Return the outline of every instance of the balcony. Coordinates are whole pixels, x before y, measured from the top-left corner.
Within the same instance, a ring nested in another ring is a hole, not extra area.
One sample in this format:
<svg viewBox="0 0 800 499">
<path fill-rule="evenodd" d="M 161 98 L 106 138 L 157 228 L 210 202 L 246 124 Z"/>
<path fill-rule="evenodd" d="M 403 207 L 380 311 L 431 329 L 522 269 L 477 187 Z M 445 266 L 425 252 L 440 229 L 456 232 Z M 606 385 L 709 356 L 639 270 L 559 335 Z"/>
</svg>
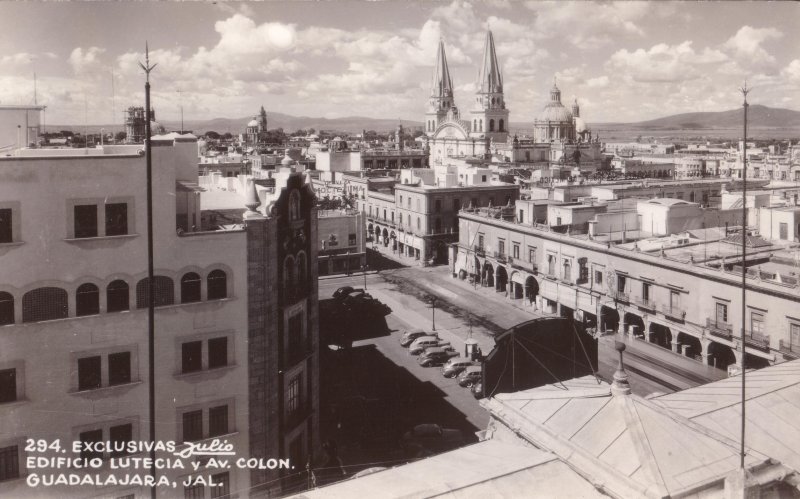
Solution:
<svg viewBox="0 0 800 499">
<path fill-rule="evenodd" d="M 640 297 L 636 297 L 634 302 L 638 308 L 651 311 L 656 311 L 657 307 L 655 303 L 652 299 L 648 298 Z"/>
<path fill-rule="evenodd" d="M 479 245 L 473 245 L 473 250 L 478 256 L 485 257 L 485 249 L 483 246 Z"/>
<path fill-rule="evenodd" d="M 770 340 L 769 336 L 755 331 L 745 330 L 745 342 L 748 346 L 764 351 L 768 352 L 770 348 Z"/>
<path fill-rule="evenodd" d="M 779 351 L 785 355 L 791 356 L 795 358 L 800 358 L 800 345 L 794 345 L 790 342 L 785 342 L 782 338 L 779 342 Z"/>
<path fill-rule="evenodd" d="M 686 314 L 685 310 L 681 306 L 676 305 L 665 304 L 667 305 L 662 305 L 659 309 L 666 317 L 683 322 L 685 318 Z"/>
<path fill-rule="evenodd" d="M 506 262 L 506 258 L 507 258 L 506 254 L 503 252 L 499 252 L 495 251 L 493 254 L 494 258 L 499 261 L 502 262 Z"/>
<path fill-rule="evenodd" d="M 629 295 L 626 293 L 622 291 L 615 291 L 613 294 L 613 298 L 617 301 L 628 303 L 630 302 Z"/>
<path fill-rule="evenodd" d="M 538 274 L 538 267 L 536 263 L 530 262 L 517 258 L 508 257 L 508 263 L 514 268 L 521 270 L 525 270 L 534 274 Z"/>
<path fill-rule="evenodd" d="M 715 319 L 707 318 L 706 324 L 706 328 L 709 334 L 719 337 L 724 338 L 730 341 L 733 337 L 733 330 L 732 325 L 727 323 L 719 322 Z"/>
</svg>

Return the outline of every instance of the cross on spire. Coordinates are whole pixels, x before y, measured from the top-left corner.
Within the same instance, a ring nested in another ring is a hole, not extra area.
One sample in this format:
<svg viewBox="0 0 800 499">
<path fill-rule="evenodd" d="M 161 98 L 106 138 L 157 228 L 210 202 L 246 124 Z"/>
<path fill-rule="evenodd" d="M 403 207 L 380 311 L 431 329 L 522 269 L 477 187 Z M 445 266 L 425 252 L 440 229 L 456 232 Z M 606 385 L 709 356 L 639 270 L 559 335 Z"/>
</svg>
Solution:
<svg viewBox="0 0 800 499">
<path fill-rule="evenodd" d="M 146 45 L 145 64 L 139 63 L 140 67 L 145 71 L 146 77 L 147 82 L 149 83 L 149 75 L 152 70 L 157 66 L 157 63 L 150 65 L 149 56 L 149 46 L 146 40 Z"/>
</svg>

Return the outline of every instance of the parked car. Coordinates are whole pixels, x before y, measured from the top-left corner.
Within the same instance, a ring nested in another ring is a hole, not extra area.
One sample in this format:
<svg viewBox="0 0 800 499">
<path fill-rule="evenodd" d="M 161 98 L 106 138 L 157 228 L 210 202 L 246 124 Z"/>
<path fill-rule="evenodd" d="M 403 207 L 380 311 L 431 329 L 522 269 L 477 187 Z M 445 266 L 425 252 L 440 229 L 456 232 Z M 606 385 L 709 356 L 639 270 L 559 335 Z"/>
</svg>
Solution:
<svg viewBox="0 0 800 499">
<path fill-rule="evenodd" d="M 333 298 L 341 300 L 345 299 L 349 295 L 355 292 L 363 292 L 364 290 L 359 288 L 355 288 L 351 286 L 344 286 L 337 289 L 333 294 Z"/>
<path fill-rule="evenodd" d="M 438 333 L 428 333 L 423 330 L 419 329 L 411 329 L 413 330 L 408 330 L 403 333 L 400 339 L 400 345 L 404 347 L 408 347 L 414 340 L 422 336 L 434 336 L 438 337 Z"/>
<path fill-rule="evenodd" d="M 442 341 L 438 336 L 422 336 L 413 341 L 409 347 L 409 354 L 414 355 L 418 355 L 422 353 L 426 348 L 433 347 L 438 347 L 449 346 L 449 342 Z"/>
<path fill-rule="evenodd" d="M 476 383 L 482 380 L 482 366 L 472 366 L 466 368 L 458 377 L 458 384 L 463 387 L 470 387 Z"/>
<path fill-rule="evenodd" d="M 430 347 L 421 354 L 417 360 L 422 367 L 429 367 L 445 363 L 448 359 L 456 357 L 460 354 L 451 347 Z"/>
<path fill-rule="evenodd" d="M 460 430 L 444 428 L 437 424 L 420 424 L 404 434 L 401 441 L 401 447 L 406 455 L 415 457 L 429 455 L 446 451 L 451 450 L 464 444 L 464 439 Z"/>
<path fill-rule="evenodd" d="M 475 362 L 467 358 L 456 357 L 458 358 L 452 358 L 445 363 L 442 368 L 442 373 L 445 378 L 451 378 L 455 377 L 468 367 L 477 365 Z"/>
<path fill-rule="evenodd" d="M 472 385 L 471 390 L 472 393 L 475 399 L 480 399 L 484 397 L 482 381 L 478 381 Z"/>
<path fill-rule="evenodd" d="M 389 307 L 362 290 L 356 290 L 345 297 L 343 301 L 344 306 L 352 313 L 368 316 L 381 315 L 387 315 L 392 312 Z"/>
</svg>

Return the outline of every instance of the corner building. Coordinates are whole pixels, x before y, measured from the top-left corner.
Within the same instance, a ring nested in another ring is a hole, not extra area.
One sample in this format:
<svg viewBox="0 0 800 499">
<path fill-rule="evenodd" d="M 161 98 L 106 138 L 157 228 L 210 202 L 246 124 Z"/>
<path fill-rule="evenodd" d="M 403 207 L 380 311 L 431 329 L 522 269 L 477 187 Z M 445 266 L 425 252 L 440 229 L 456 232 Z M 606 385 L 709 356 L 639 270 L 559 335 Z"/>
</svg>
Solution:
<svg viewBox="0 0 800 499">
<path fill-rule="evenodd" d="M 150 497 L 149 488 L 72 486 L 29 488 L 25 479 L 31 474 L 121 475 L 129 470 L 110 470 L 111 452 L 72 454 L 71 442 L 148 441 L 147 227 L 145 158 L 140 145 L 90 149 L 20 150 L 16 156 L 0 158 L 0 217 L 5 228 L 0 248 L 0 497 Z M 179 451 L 188 442 L 210 443 L 215 438 L 233 444 L 237 458 L 261 457 L 288 458 L 302 470 L 317 446 L 317 358 L 316 273 L 316 247 L 295 243 L 284 245 L 289 228 L 300 225 L 311 241 L 317 228 L 311 193 L 298 176 L 291 177 L 268 212 L 251 217 L 245 224 L 206 228 L 202 224 L 202 191 L 197 184 L 197 144 L 194 136 L 171 134 L 152 138 L 155 278 L 155 378 L 156 441 L 175 441 Z M 186 459 L 186 469 L 162 469 L 157 472 L 179 483 L 176 489 L 158 489 L 161 496 L 209 497 L 276 495 L 292 480 L 292 470 L 261 472 L 235 468 L 202 472 L 221 486 L 181 485 L 194 472 Z M 103 463 L 102 469 L 27 469 L 27 457 L 43 456 L 98 457 Z M 59 440 L 70 449 L 65 454 L 25 452 L 27 439 Z M 147 468 L 129 472 L 146 476 Z M 129 457 L 149 457 L 146 451 Z"/>
</svg>

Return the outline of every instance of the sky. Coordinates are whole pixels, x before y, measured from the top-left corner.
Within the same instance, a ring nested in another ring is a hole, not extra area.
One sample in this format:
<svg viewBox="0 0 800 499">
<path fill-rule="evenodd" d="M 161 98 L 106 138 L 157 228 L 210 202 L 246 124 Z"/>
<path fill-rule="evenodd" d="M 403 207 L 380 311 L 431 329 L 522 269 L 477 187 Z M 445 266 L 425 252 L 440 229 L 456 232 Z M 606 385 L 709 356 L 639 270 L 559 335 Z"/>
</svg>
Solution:
<svg viewBox="0 0 800 499">
<path fill-rule="evenodd" d="M 740 87 L 745 80 L 753 89 L 749 102 L 800 111 L 800 2 L 561 2 L 490 0 L 480 1 L 394 1 L 372 2 L 343 0 L 324 2 L 0 2 L 0 104 L 33 104 L 34 96 L 33 73 L 37 75 L 37 103 L 46 105 L 48 124 L 121 124 L 125 107 L 143 104 L 144 75 L 137 62 L 144 60 L 145 41 L 149 43 L 151 63 L 158 63 L 151 75 L 152 101 L 158 120 L 178 121 L 182 106 L 185 120 L 250 117 L 261 109 L 299 116 L 328 117 L 361 116 L 423 120 L 439 39 L 444 39 L 458 107 L 466 114 L 473 97 L 487 28 L 492 30 L 503 75 L 505 98 L 512 122 L 532 121 L 546 103 L 555 77 L 565 103 L 577 98 L 587 122 L 635 122 L 683 112 L 728 110 L 741 105 Z"/>
</svg>

